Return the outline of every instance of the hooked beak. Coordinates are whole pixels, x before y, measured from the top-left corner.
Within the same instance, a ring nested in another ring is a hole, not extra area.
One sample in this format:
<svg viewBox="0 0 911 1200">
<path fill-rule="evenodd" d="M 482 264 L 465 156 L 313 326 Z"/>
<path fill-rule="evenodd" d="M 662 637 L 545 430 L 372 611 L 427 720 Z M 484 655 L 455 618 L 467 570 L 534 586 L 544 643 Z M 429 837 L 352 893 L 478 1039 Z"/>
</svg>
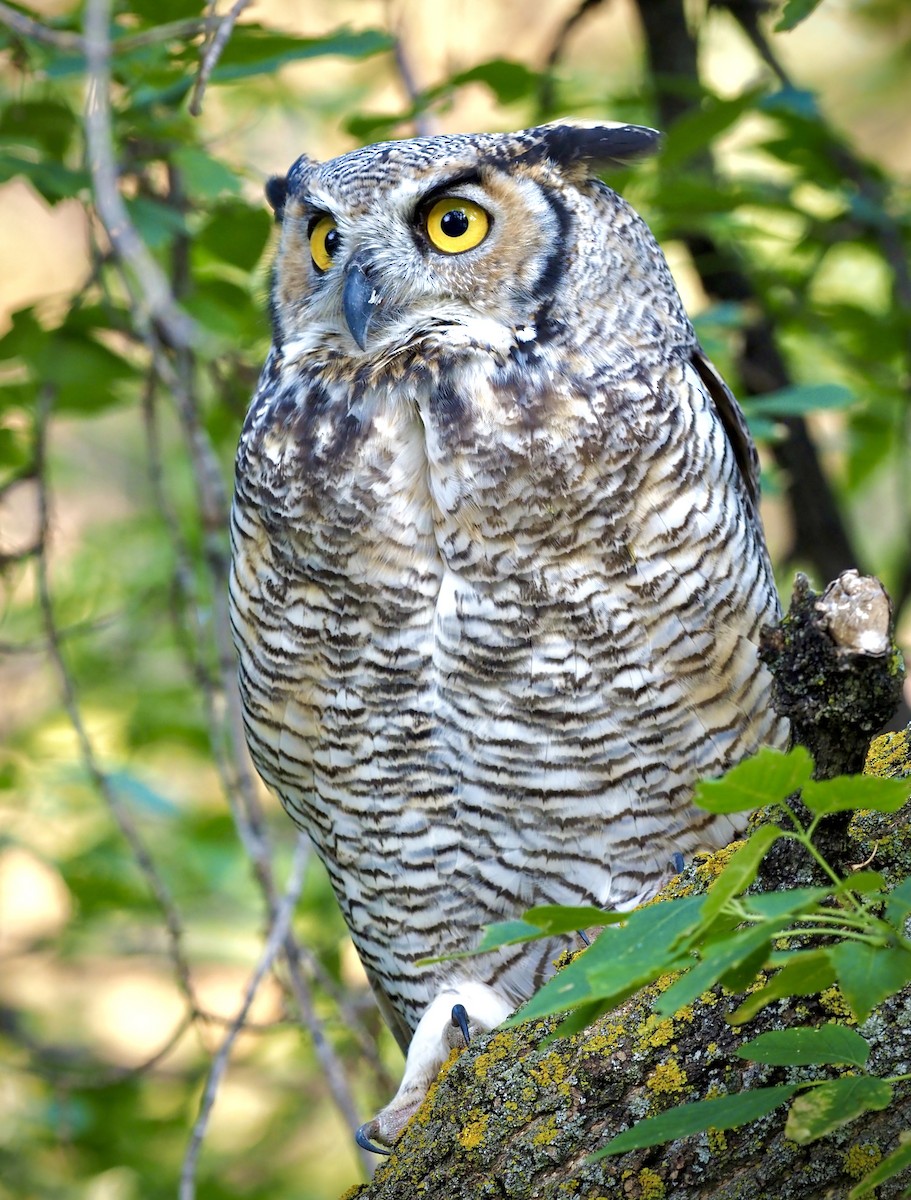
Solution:
<svg viewBox="0 0 911 1200">
<path fill-rule="evenodd" d="M 346 268 L 342 299 L 344 315 L 349 329 L 355 341 L 361 350 L 365 350 L 368 332 L 374 316 L 383 301 L 380 289 L 374 285 L 367 272 L 364 260 L 357 255 Z"/>
</svg>

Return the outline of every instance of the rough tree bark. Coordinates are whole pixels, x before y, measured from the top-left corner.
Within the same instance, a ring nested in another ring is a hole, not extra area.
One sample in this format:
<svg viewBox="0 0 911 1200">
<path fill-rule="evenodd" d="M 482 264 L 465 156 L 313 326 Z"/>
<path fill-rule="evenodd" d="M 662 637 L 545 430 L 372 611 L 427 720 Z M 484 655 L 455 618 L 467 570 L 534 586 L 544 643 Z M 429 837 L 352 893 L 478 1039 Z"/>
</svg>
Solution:
<svg viewBox="0 0 911 1200">
<path fill-rule="evenodd" d="M 791 1080 L 792 1069 L 744 1062 L 733 1053 L 742 1041 L 768 1029 L 852 1018 L 835 987 L 815 998 L 775 1002 L 741 1031 L 725 1021 L 741 998 L 718 986 L 669 1019 L 660 1019 L 651 1011 L 661 980 L 577 1036 L 543 1044 L 555 1023 L 548 1019 L 490 1033 L 453 1057 L 389 1160 L 380 1165 L 372 1183 L 352 1189 L 344 1200 L 475 1200 L 491 1196 L 507 1200 L 604 1200 L 615 1197 L 686 1200 L 819 1200 L 846 1196 L 858 1179 L 896 1146 L 899 1132 L 911 1128 L 911 1087 L 897 1087 L 895 1102 L 885 1111 L 867 1114 L 828 1137 L 803 1148 L 784 1138 L 785 1108 L 733 1131 L 702 1133 L 661 1146 L 589 1163 L 590 1154 L 637 1120 L 679 1103 Z M 777 679 L 777 701 L 816 756 L 818 775 L 834 774 L 862 762 L 870 732 L 890 717 L 902 679 L 902 660 L 888 637 L 888 604 L 878 584 L 873 589 L 851 571 L 819 598 L 799 579 L 789 615 L 767 639 L 765 652 Z M 834 826 L 829 838 L 846 870 L 876 854 L 876 866 L 892 883 L 911 874 L 911 804 L 895 815 L 857 814 L 847 828 Z M 869 1070 L 886 1076 L 911 1071 L 911 992 L 910 988 L 885 1003 L 861 1027 L 872 1048 Z M 911 777 L 911 727 L 876 740 L 867 758 L 867 769 L 877 774 Z M 696 861 L 665 888 L 662 898 L 704 892 L 732 854 L 731 847 Z M 815 880 L 809 858 L 771 854 L 759 885 L 765 890 L 802 886 Z M 908 1180 L 881 1187 L 880 1200 L 900 1195 Z"/>
</svg>

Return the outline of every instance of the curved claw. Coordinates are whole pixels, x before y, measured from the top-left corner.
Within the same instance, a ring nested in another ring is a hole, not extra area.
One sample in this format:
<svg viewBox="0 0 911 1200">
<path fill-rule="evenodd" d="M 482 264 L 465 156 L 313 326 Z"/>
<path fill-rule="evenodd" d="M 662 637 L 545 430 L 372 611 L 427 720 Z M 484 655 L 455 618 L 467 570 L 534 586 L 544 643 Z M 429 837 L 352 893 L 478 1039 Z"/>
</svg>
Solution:
<svg viewBox="0 0 911 1200">
<path fill-rule="evenodd" d="M 392 1154 L 391 1150 L 378 1146 L 371 1142 L 366 1132 L 365 1132 L 373 1122 L 367 1122 L 358 1128 L 355 1133 L 355 1140 L 358 1146 L 366 1151 L 381 1155 L 388 1156 Z"/>
<path fill-rule="evenodd" d="M 467 1012 L 465 1008 L 460 1002 L 453 1006 L 451 1017 L 453 1025 L 457 1025 L 460 1030 L 466 1046 L 470 1045 L 471 1040 Z"/>
<path fill-rule="evenodd" d="M 591 945 L 591 940 L 583 929 L 575 931 L 585 946 L 587 947 Z"/>
<path fill-rule="evenodd" d="M 676 874 L 680 874 L 684 870 L 685 864 L 685 860 L 683 854 L 677 850 L 671 857 L 670 863 Z"/>
</svg>

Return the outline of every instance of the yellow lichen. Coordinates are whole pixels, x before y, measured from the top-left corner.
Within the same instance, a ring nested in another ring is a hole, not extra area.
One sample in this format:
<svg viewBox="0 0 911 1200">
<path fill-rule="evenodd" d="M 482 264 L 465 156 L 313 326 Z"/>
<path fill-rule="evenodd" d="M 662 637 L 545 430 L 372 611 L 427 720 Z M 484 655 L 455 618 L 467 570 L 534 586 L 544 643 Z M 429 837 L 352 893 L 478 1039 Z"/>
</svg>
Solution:
<svg viewBox="0 0 911 1200">
<path fill-rule="evenodd" d="M 911 763 L 911 736 L 907 730 L 889 733 L 877 738 L 872 742 L 869 748 L 863 773 L 888 778 L 906 771 Z"/>
<path fill-rule="evenodd" d="M 647 1168 L 643 1168 L 639 1172 L 637 1177 L 640 1188 L 640 1194 L 641 1200 L 663 1200 L 666 1194 L 664 1182 L 657 1173 Z"/>
<path fill-rule="evenodd" d="M 843 1167 L 846 1174 L 856 1179 L 860 1179 L 872 1170 L 882 1160 L 882 1153 L 876 1143 L 855 1143 L 846 1152 L 843 1159 Z"/>
<path fill-rule="evenodd" d="M 595 1054 L 602 1054 L 606 1056 L 612 1052 L 623 1038 L 625 1034 L 625 1029 L 623 1025 L 616 1023 L 612 1023 L 601 1033 L 590 1037 L 585 1044 L 586 1051 Z"/>
<path fill-rule="evenodd" d="M 430 1086 L 421 1106 L 413 1119 L 416 1123 L 425 1125 L 430 1121 L 437 1089 L 445 1076 L 457 1060 L 462 1052 L 462 1048 L 457 1047 L 452 1049 Z"/>
<path fill-rule="evenodd" d="M 555 1118 L 552 1115 L 544 1120 L 539 1128 L 534 1134 L 532 1138 L 533 1145 L 551 1145 L 557 1137 L 557 1127 Z"/>
<path fill-rule="evenodd" d="M 642 1026 L 637 1049 L 644 1051 L 651 1047 L 658 1048 L 670 1044 L 674 1038 L 674 1024 L 670 1018 L 661 1019 L 655 1014 L 650 1014 Z"/>
<path fill-rule="evenodd" d="M 568 1091 L 568 1086 L 564 1083 L 567 1070 L 566 1062 L 555 1052 L 551 1052 L 530 1067 L 529 1073 L 541 1087 L 545 1087 L 552 1084 L 565 1085 L 560 1089 Z"/>
<path fill-rule="evenodd" d="M 856 1021 L 850 1008 L 837 985 L 833 986 L 820 993 L 820 1001 L 827 1012 L 848 1024 L 853 1025 Z"/>
<path fill-rule="evenodd" d="M 476 1148 L 484 1139 L 489 1118 L 486 1114 L 480 1113 L 476 1118 L 468 1122 L 459 1132 L 458 1139 L 463 1148 L 470 1150 Z"/>
<path fill-rule="evenodd" d="M 709 1148 L 714 1154 L 720 1154 L 727 1150 L 727 1139 L 724 1131 L 710 1126 L 706 1131 L 707 1140 Z"/>
<path fill-rule="evenodd" d="M 481 1080 L 485 1079 L 492 1067 L 498 1062 L 510 1056 L 512 1052 L 510 1046 L 510 1038 L 504 1034 L 498 1034 L 491 1041 L 485 1051 L 477 1056 L 473 1064 L 475 1075 Z"/>
<path fill-rule="evenodd" d="M 685 1072 L 674 1059 L 670 1059 L 655 1067 L 646 1081 L 646 1086 L 657 1095 L 681 1093 L 688 1082 Z"/>
</svg>

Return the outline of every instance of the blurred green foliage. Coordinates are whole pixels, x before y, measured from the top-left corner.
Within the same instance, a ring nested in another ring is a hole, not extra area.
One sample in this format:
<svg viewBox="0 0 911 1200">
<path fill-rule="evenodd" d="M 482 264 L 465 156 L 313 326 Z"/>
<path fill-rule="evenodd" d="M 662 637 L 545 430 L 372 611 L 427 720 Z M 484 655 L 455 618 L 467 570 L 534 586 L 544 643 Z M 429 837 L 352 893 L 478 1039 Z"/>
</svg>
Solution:
<svg viewBox="0 0 911 1200">
<path fill-rule="evenodd" d="M 0 9 L 5 96 L 0 105 L 0 182 L 23 182 L 50 208 L 75 200 L 85 206 L 86 271 L 78 286 L 11 313 L 0 341 L 0 565 L 4 566 L 0 780 L 0 1197 L 120 1200 L 173 1196 L 208 1070 L 260 950 L 293 843 L 291 825 L 250 785 L 232 698 L 233 672 L 225 615 L 226 525 L 233 448 L 269 337 L 265 298 L 271 218 L 232 140 L 251 110 L 291 112 L 305 129 L 332 117 L 342 151 L 355 139 L 399 136 L 429 122 L 445 122 L 465 89 L 484 90 L 492 129 L 566 113 L 654 123 L 658 87 L 674 88 L 688 108 L 669 130 L 662 159 L 610 180 L 641 210 L 691 277 L 683 239 L 703 236 L 738 258 L 752 291 L 732 300 L 706 291 L 696 325 L 711 356 L 742 395 L 758 439 L 781 439 L 783 418 L 807 418 L 858 557 L 906 602 L 911 591 L 908 382 L 911 351 L 907 191 L 871 153 L 858 154 L 829 123 L 813 91 L 775 76 L 747 47 L 742 81 L 723 94 L 703 81 L 660 79 L 632 61 L 612 84 L 587 60 L 576 69 L 561 45 L 549 66 L 479 52 L 427 88 L 402 88 L 394 34 L 358 20 L 303 38 L 265 20 L 236 25 L 213 68 L 200 119 L 189 114 L 205 45 L 201 5 L 185 0 L 115 5 L 110 23 L 112 148 L 130 221 L 196 327 L 187 346 L 170 344 L 144 297 L 144 278 L 112 248 L 94 206 L 83 115 L 87 84 L 83 5 L 62 6 L 35 31 L 24 7 Z M 196 1176 L 199 1196 L 326 1199 L 357 1177 L 357 1160 L 280 961 L 219 1092 Z M 293 923 L 316 1013 L 362 1118 L 387 1099 L 398 1059 L 357 969 L 326 880 L 314 863 Z M 743 345 L 757 309 L 769 317 L 794 379 L 786 388 L 743 377 Z M 773 537 L 787 566 L 811 564 L 780 503 Z M 331 59 L 336 73 L 324 87 L 302 88 L 288 67 Z M 856 4 L 850 36 L 889 18 L 888 0 Z M 911 38 L 896 0 L 890 62 L 907 56 Z M 908 102 L 900 87 L 882 96 L 888 125 Z M 713 172 L 706 153 L 727 138 L 730 145 Z M 769 457 L 769 491 L 786 486 Z M 295 145 L 273 168 L 282 171 L 303 146 Z M 814 6 L 789 0 L 786 18 Z M 379 1039 L 381 1062 L 366 1052 Z"/>
</svg>

